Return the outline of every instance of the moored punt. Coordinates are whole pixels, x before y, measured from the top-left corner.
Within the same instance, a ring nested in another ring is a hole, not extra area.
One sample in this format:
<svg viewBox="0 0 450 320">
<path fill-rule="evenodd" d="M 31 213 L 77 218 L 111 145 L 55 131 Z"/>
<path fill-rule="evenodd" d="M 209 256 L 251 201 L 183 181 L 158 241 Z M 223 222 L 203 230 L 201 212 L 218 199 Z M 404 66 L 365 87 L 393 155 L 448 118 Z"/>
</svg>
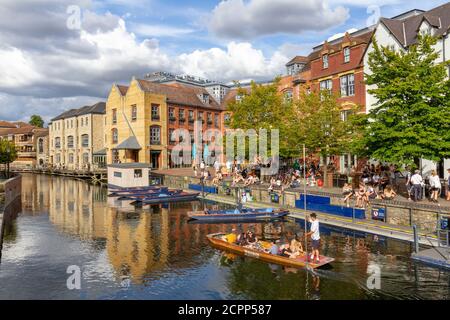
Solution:
<svg viewBox="0 0 450 320">
<path fill-rule="evenodd" d="M 146 197 L 135 201 L 130 203 L 133 205 L 148 205 L 162 203 L 176 202 L 189 201 L 197 200 L 199 193 L 191 193 L 185 192 L 181 191 L 183 192 L 171 193 L 164 193 L 153 196 Z"/>
<path fill-rule="evenodd" d="M 145 198 L 150 198 L 155 197 L 161 194 L 164 195 L 175 195 L 180 193 L 184 191 L 177 189 L 171 189 L 165 188 L 167 189 L 157 190 L 141 193 L 134 193 L 117 195 L 119 201 L 120 200 L 128 200 L 141 201 L 147 199 Z"/>
<path fill-rule="evenodd" d="M 320 256 L 320 262 L 312 261 L 308 261 L 308 254 L 305 254 L 296 258 L 290 258 L 263 252 L 252 248 L 245 247 L 230 243 L 221 238 L 226 235 L 223 233 L 216 233 L 214 234 L 209 234 L 207 237 L 211 244 L 213 246 L 219 249 L 231 252 L 236 254 L 253 258 L 263 261 L 280 265 L 290 267 L 298 268 L 302 268 L 309 267 L 313 269 L 329 264 L 334 261 L 334 258 L 324 256 Z"/>
<path fill-rule="evenodd" d="M 107 196 L 111 197 L 123 196 L 132 195 L 140 195 L 151 194 L 155 193 L 168 192 L 170 188 L 163 186 L 157 186 L 159 187 L 145 188 L 128 189 L 120 190 L 114 190 Z"/>
<path fill-rule="evenodd" d="M 209 211 L 211 210 L 202 211 L 188 212 L 188 216 L 192 219 L 203 221 L 209 221 L 213 222 L 222 221 L 236 221 L 273 220 L 282 218 L 290 213 L 288 210 L 280 209 L 275 210 L 271 208 L 264 208 L 260 209 L 223 210 Z"/>
</svg>

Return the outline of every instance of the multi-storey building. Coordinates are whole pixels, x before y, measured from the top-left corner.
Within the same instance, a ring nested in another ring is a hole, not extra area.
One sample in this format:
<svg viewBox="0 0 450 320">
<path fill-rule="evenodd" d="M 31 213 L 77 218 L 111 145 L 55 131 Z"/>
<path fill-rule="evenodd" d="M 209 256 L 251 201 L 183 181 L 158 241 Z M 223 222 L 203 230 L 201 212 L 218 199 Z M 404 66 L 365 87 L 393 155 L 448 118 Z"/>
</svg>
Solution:
<svg viewBox="0 0 450 320">
<path fill-rule="evenodd" d="M 182 128 L 189 132 L 192 140 L 196 121 L 200 121 L 203 130 L 212 129 L 223 130 L 223 110 L 220 103 L 203 86 L 187 85 L 177 81 L 173 83 L 161 83 L 161 81 L 152 81 L 133 78 L 129 86 L 113 85 L 106 104 L 106 147 L 108 163 L 119 163 L 134 162 L 149 163 L 153 169 L 175 167 L 181 165 L 172 161 L 171 153 L 177 142 L 182 142 L 183 137 L 176 137 L 174 133 L 176 129 Z"/>
<path fill-rule="evenodd" d="M 437 38 L 437 43 L 434 50 L 439 53 L 436 63 L 450 61 L 450 41 L 449 37 L 450 27 L 450 2 L 428 11 L 419 10 L 415 9 L 391 18 L 381 18 L 375 27 L 374 36 L 379 46 L 389 46 L 398 51 L 404 51 L 408 50 L 410 46 L 416 43 L 419 35 L 424 33 L 429 34 Z M 422 159 L 418 164 L 424 173 L 428 174 L 431 170 L 436 169 L 441 177 L 447 177 L 448 174 L 446 169 L 450 167 L 450 159 L 443 159 L 437 163 Z M 373 44 L 370 43 L 363 57 L 364 69 L 365 73 L 370 74 L 371 71 L 368 65 L 369 54 L 373 51 Z M 367 92 L 366 97 L 366 102 L 367 110 L 370 110 L 377 102 L 376 98 Z M 450 66 L 448 66 L 448 71 L 450 76 Z"/>
<path fill-rule="evenodd" d="M 104 126 L 105 102 L 100 102 L 91 106 L 87 106 L 77 109 L 71 109 L 52 119 L 49 125 L 49 134 L 50 144 L 49 161 L 52 166 L 57 168 L 73 170 L 90 170 L 105 166 L 104 160 L 106 156 L 104 153 Z M 102 159 L 101 154 L 104 154 Z"/>
<path fill-rule="evenodd" d="M 48 129 L 40 128 L 21 122 L 13 122 L 1 121 L 0 128 L 0 139 L 6 139 L 13 142 L 17 151 L 17 159 L 12 164 L 13 167 L 18 168 L 33 168 L 37 166 L 44 167 L 48 161 L 48 137 L 49 133 Z"/>
</svg>

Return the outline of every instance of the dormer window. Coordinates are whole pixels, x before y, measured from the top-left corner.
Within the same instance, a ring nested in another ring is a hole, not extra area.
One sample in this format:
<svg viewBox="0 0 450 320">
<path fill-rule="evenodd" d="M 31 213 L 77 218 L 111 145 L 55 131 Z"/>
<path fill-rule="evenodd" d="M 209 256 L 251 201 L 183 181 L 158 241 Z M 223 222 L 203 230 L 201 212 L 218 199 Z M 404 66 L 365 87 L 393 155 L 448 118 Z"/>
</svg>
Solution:
<svg viewBox="0 0 450 320">
<path fill-rule="evenodd" d="M 205 93 L 204 93 L 202 94 L 201 95 L 201 99 L 204 104 L 209 104 L 210 102 L 209 98 L 209 94 Z"/>
<path fill-rule="evenodd" d="M 322 56 L 323 67 L 324 69 L 328 68 L 328 55 L 326 54 Z"/>
<path fill-rule="evenodd" d="M 346 63 L 350 62 L 350 49 L 351 48 L 347 47 L 346 48 L 345 47 L 343 51 L 344 55 L 344 63 Z"/>
</svg>

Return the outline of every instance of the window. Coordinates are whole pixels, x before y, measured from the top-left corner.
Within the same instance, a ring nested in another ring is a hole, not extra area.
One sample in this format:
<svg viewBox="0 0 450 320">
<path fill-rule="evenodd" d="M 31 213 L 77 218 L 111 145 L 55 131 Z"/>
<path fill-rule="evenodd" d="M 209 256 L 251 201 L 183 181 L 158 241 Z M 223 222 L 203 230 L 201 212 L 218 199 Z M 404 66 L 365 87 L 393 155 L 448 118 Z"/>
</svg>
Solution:
<svg viewBox="0 0 450 320">
<path fill-rule="evenodd" d="M 353 96 L 355 95 L 354 80 L 354 74 L 351 74 L 343 76 L 340 78 L 341 94 L 342 97 Z"/>
<path fill-rule="evenodd" d="M 71 128 L 73 128 L 73 118 L 71 121 Z"/>
<path fill-rule="evenodd" d="M 73 153 L 70 153 L 69 156 L 68 162 L 71 164 L 75 163 L 74 162 L 74 157 Z"/>
<path fill-rule="evenodd" d="M 350 49 L 349 47 L 345 47 L 343 53 L 344 51 L 344 63 L 346 63 L 350 62 Z"/>
<path fill-rule="evenodd" d="M 345 110 L 341 111 L 341 120 L 343 121 L 347 121 L 349 117 L 349 116 L 353 114 L 353 111 L 351 110 Z"/>
<path fill-rule="evenodd" d="M 214 118 L 214 125 L 217 129 L 219 126 L 219 114 L 215 113 Z"/>
<path fill-rule="evenodd" d="M 57 154 L 56 157 L 55 161 L 57 162 L 55 163 L 59 163 L 57 164 L 61 163 L 61 158 L 60 154 Z"/>
<path fill-rule="evenodd" d="M 121 178 L 122 177 L 122 173 L 120 172 L 114 172 L 114 177 Z"/>
<path fill-rule="evenodd" d="M 85 125 L 84 124 L 84 120 L 85 119 L 81 118 L 81 126 Z"/>
<path fill-rule="evenodd" d="M 87 116 L 85 121 L 86 125 L 87 126 L 89 122 L 89 118 Z"/>
<path fill-rule="evenodd" d="M 56 137 L 55 140 L 55 148 L 59 149 L 60 147 L 61 149 L 61 139 L 60 137 Z"/>
<path fill-rule="evenodd" d="M 293 91 L 289 89 L 290 90 L 286 90 L 284 94 L 284 97 L 285 101 L 289 102 L 292 101 L 293 93 Z"/>
<path fill-rule="evenodd" d="M 117 124 L 117 109 L 113 109 L 112 112 L 112 124 Z"/>
<path fill-rule="evenodd" d="M 188 112 L 189 118 L 189 122 L 194 122 L 194 112 L 193 110 L 189 110 Z"/>
<path fill-rule="evenodd" d="M 44 151 L 44 142 L 42 138 L 40 140 L 39 138 L 38 145 L 38 151 L 39 153 L 43 153 Z"/>
<path fill-rule="evenodd" d="M 89 162 L 89 154 L 87 153 L 83 153 L 82 157 L 83 161 L 83 164 L 88 164 Z"/>
<path fill-rule="evenodd" d="M 194 132 L 193 130 L 189 130 L 190 140 L 191 138 L 191 143 L 194 143 L 195 139 Z"/>
<path fill-rule="evenodd" d="M 131 119 L 132 121 L 136 121 L 137 119 L 137 107 L 136 105 L 132 105 L 131 108 Z"/>
<path fill-rule="evenodd" d="M 134 172 L 134 178 L 142 178 L 142 169 L 135 169 Z"/>
<path fill-rule="evenodd" d="M 179 122 L 184 122 L 185 120 L 184 109 L 179 109 Z"/>
<path fill-rule="evenodd" d="M 81 141 L 82 147 L 89 147 L 89 135 L 85 134 L 81 136 Z"/>
<path fill-rule="evenodd" d="M 323 90 L 327 90 L 331 92 L 332 90 L 332 80 L 330 79 L 322 81 L 320 83 L 320 89 Z"/>
<path fill-rule="evenodd" d="M 228 125 L 231 119 L 231 117 L 229 113 L 225 113 L 224 117 L 224 121 L 226 125 Z"/>
<path fill-rule="evenodd" d="M 74 148 L 74 137 L 72 136 L 68 136 L 67 139 L 67 148 Z"/>
<path fill-rule="evenodd" d="M 113 144 L 117 144 L 118 142 L 118 131 L 115 127 L 113 130 L 112 128 L 112 142 Z"/>
<path fill-rule="evenodd" d="M 113 149 L 111 155 L 112 153 L 112 159 L 113 163 L 118 163 L 120 162 L 119 155 L 119 151 L 115 149 Z"/>
<path fill-rule="evenodd" d="M 169 119 L 170 121 L 174 121 L 176 120 L 175 113 L 175 109 L 173 108 L 169 108 Z"/>
<path fill-rule="evenodd" d="M 328 55 L 323 55 L 322 57 L 323 67 L 324 69 L 328 68 Z"/>
<path fill-rule="evenodd" d="M 153 145 L 160 145 L 161 143 L 161 128 L 158 126 L 154 126 L 150 127 L 150 144 Z"/>
<path fill-rule="evenodd" d="M 172 129 L 169 129 L 169 142 L 170 144 L 174 144 L 176 139 L 175 139 L 174 135 L 174 131 L 176 130 Z"/>
<path fill-rule="evenodd" d="M 155 104 L 152 104 L 151 107 L 151 114 L 152 120 L 158 120 L 160 119 L 159 112 L 159 105 Z"/>
<path fill-rule="evenodd" d="M 199 111 L 201 112 L 198 112 L 198 120 L 201 120 L 203 123 L 203 111 Z"/>
<path fill-rule="evenodd" d="M 212 116 L 212 115 L 209 111 L 207 114 L 207 124 L 210 125 L 213 123 Z"/>
</svg>

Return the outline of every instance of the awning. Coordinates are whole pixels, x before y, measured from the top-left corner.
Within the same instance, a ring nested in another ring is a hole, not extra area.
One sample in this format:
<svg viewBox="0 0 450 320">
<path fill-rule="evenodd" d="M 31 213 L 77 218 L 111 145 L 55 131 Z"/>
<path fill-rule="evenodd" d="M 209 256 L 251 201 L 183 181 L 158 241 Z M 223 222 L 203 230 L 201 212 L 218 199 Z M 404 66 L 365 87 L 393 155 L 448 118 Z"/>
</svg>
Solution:
<svg viewBox="0 0 450 320">
<path fill-rule="evenodd" d="M 125 140 L 114 148 L 112 149 L 119 150 L 140 150 L 142 149 L 138 142 L 136 137 L 135 136 L 131 136 Z"/>
</svg>

